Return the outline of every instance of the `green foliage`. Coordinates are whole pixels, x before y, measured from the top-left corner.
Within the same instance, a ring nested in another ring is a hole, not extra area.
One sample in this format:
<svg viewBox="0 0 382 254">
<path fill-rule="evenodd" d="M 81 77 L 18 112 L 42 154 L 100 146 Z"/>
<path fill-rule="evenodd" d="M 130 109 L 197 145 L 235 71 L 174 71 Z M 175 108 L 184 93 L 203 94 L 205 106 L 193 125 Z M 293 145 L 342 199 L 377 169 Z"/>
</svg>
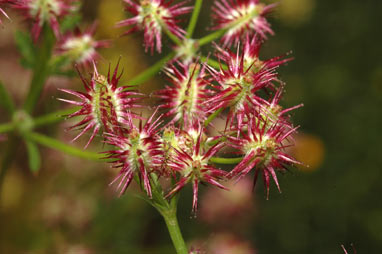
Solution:
<svg viewBox="0 0 382 254">
<path fill-rule="evenodd" d="M 22 66 L 26 68 L 31 69 L 33 68 L 36 60 L 36 48 L 30 35 L 30 33 L 19 30 L 18 29 L 15 33 L 14 38 L 15 38 L 15 42 L 21 55 L 21 57 L 20 62 Z"/>
<path fill-rule="evenodd" d="M 41 158 L 40 153 L 38 147 L 34 142 L 27 140 L 25 140 L 29 161 L 29 167 L 32 173 L 37 174 L 39 171 L 41 167 Z"/>
<path fill-rule="evenodd" d="M 3 85 L 0 80 L 0 107 L 4 108 L 9 114 L 10 115 L 12 115 L 15 109 L 12 99 Z"/>
</svg>

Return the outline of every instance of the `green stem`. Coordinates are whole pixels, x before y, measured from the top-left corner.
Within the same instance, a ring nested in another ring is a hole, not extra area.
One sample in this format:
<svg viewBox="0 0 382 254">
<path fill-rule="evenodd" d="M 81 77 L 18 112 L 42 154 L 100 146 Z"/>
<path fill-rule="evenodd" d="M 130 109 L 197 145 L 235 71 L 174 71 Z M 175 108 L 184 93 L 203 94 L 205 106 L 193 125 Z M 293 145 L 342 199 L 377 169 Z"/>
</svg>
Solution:
<svg viewBox="0 0 382 254">
<path fill-rule="evenodd" d="M 161 59 L 149 68 L 139 74 L 131 80 L 128 83 L 129 86 L 137 86 L 143 83 L 148 80 L 153 76 L 158 73 L 165 64 L 175 56 L 175 52 L 171 52 L 171 53 L 167 55 Z"/>
<path fill-rule="evenodd" d="M 8 171 L 9 168 L 14 159 L 16 158 L 15 153 L 17 149 L 19 144 L 18 142 L 18 138 L 14 136 L 10 136 L 8 143 L 5 150 L 4 155 L 2 158 L 0 176 L 0 199 L 1 197 L 2 185 L 7 171 Z M 1 199 L 0 201 L 0 207 L 1 205 Z"/>
<path fill-rule="evenodd" d="M 169 38 L 177 45 L 181 45 L 182 43 L 179 38 L 170 31 L 165 24 L 161 24 L 162 26 L 163 31 L 164 31 Z"/>
<path fill-rule="evenodd" d="M 4 133 L 9 132 L 13 130 L 15 126 L 13 126 L 15 125 L 11 122 L 8 123 L 0 124 L 0 133 Z"/>
<path fill-rule="evenodd" d="M 11 117 L 15 110 L 15 107 L 12 99 L 5 87 L 0 80 L 0 106 L 4 107 L 7 112 Z"/>
<path fill-rule="evenodd" d="M 65 117 L 65 116 L 75 112 L 79 108 L 69 108 L 71 109 L 67 109 L 61 110 L 41 116 L 34 119 L 33 120 L 33 128 L 38 127 L 50 124 L 56 123 L 62 121 Z M 10 122 L 6 123 L 0 124 L 0 133 L 5 133 L 14 130 L 15 126 L 14 122 Z"/>
<path fill-rule="evenodd" d="M 197 23 L 200 11 L 203 1 L 204 0 L 196 0 L 193 12 L 187 30 L 186 38 L 191 38 L 195 29 L 196 23 Z"/>
<path fill-rule="evenodd" d="M 38 133 L 32 132 L 31 133 L 27 133 L 25 134 L 25 138 L 35 142 L 52 149 L 60 151 L 69 155 L 71 155 L 82 158 L 95 161 L 99 161 L 101 159 L 105 157 L 106 156 L 98 153 L 97 153 L 86 151 L 83 150 L 75 147 L 70 146 L 55 139 Z"/>
<path fill-rule="evenodd" d="M 224 33 L 228 30 L 226 29 L 220 29 L 222 30 L 218 30 L 198 40 L 200 46 L 210 43 L 210 42 L 215 40 L 219 38 L 224 35 Z"/>
<path fill-rule="evenodd" d="M 227 158 L 215 157 L 211 157 L 210 160 L 211 162 L 219 164 L 236 164 L 242 161 L 243 158 L 242 157 L 236 158 Z"/>
<path fill-rule="evenodd" d="M 188 254 L 188 250 L 182 235 L 178 222 L 176 212 L 176 207 L 172 208 L 165 211 L 161 211 L 161 215 L 163 216 L 172 241 L 176 250 L 177 254 Z"/>
<path fill-rule="evenodd" d="M 223 110 L 223 108 L 219 108 L 219 109 L 210 115 L 207 119 L 204 124 L 205 127 L 207 127 L 212 120 L 216 118 L 219 113 Z"/>
<path fill-rule="evenodd" d="M 29 92 L 25 101 L 24 108 L 26 112 L 30 114 L 33 110 L 38 101 L 39 98 L 44 86 L 45 82 L 49 75 L 49 61 L 51 57 L 53 45 L 54 45 L 54 38 L 52 32 L 49 28 L 45 26 L 43 30 L 44 30 L 44 35 L 42 39 L 42 44 L 37 53 L 37 58 L 34 69 L 33 73 L 33 77 L 30 85 Z"/>
<path fill-rule="evenodd" d="M 73 113 L 79 109 L 75 107 L 73 108 L 72 108 L 61 110 L 38 117 L 36 117 L 33 121 L 33 126 L 36 127 L 42 126 L 44 125 L 56 123 L 62 121 L 68 115 Z"/>
</svg>

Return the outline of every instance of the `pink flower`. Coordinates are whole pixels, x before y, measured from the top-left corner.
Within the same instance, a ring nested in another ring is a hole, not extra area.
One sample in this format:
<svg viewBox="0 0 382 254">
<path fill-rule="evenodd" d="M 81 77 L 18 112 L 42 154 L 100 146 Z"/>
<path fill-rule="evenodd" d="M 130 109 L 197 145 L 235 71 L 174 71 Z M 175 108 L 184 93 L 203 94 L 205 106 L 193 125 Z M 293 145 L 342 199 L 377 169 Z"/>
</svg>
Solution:
<svg viewBox="0 0 382 254">
<path fill-rule="evenodd" d="M 182 7 L 187 1 L 183 1 L 172 6 L 169 5 L 174 1 L 170 0 L 139 0 L 123 0 L 127 5 L 126 10 L 130 12 L 134 17 L 121 21 L 117 25 L 118 27 L 125 26 L 133 26 L 124 34 L 128 34 L 140 30 L 144 32 L 144 36 L 145 50 L 151 49 L 151 55 L 153 52 L 155 46 L 158 53 L 161 53 L 162 44 L 161 39 L 162 29 L 168 29 L 171 33 L 180 38 L 183 38 L 185 31 L 177 25 L 178 21 L 177 16 L 188 13 L 193 7 Z"/>
<path fill-rule="evenodd" d="M 222 37 L 222 41 L 225 46 L 229 46 L 249 36 L 251 37 L 256 34 L 263 38 L 267 38 L 266 34 L 268 33 L 273 35 L 273 31 L 271 30 L 270 25 L 265 18 L 265 15 L 269 13 L 274 8 L 275 4 L 265 5 L 259 2 L 259 0 L 215 0 L 212 11 L 213 11 L 212 17 L 214 21 L 215 25 L 212 29 L 226 29 L 226 34 Z"/>
<path fill-rule="evenodd" d="M 58 99 L 60 100 L 81 107 L 78 111 L 68 116 L 70 118 L 80 116 L 85 116 L 82 120 L 69 129 L 81 129 L 81 132 L 72 140 L 74 141 L 84 134 L 86 132 L 93 129 L 89 140 L 85 147 L 86 148 L 94 138 L 99 131 L 103 130 L 110 133 L 114 133 L 119 132 L 122 124 L 129 126 L 131 125 L 131 117 L 136 117 L 135 114 L 130 111 L 132 108 L 139 107 L 136 103 L 140 98 L 138 93 L 133 91 L 128 91 L 129 87 L 125 86 L 117 87 L 121 75 L 118 75 L 119 62 L 111 76 L 110 67 L 107 77 L 99 74 L 95 65 L 94 68 L 94 73 L 90 80 L 87 80 L 80 74 L 81 79 L 87 92 L 78 92 L 66 89 L 59 89 L 62 91 L 77 97 L 81 101 L 76 101 L 64 99 Z"/>
<path fill-rule="evenodd" d="M 207 82 L 204 80 L 205 76 L 205 67 L 201 68 L 199 64 L 195 63 L 191 64 L 184 64 L 177 61 L 178 67 L 172 64 L 164 69 L 164 70 L 173 86 L 167 86 L 163 89 L 157 92 L 157 96 L 162 99 L 161 108 L 169 109 L 169 111 L 165 113 L 164 117 L 173 116 L 173 122 L 180 121 L 184 126 L 188 126 L 196 120 L 201 121 L 205 120 L 206 116 L 206 110 L 207 108 L 204 102 L 207 97 L 208 90 L 206 88 Z"/>
<path fill-rule="evenodd" d="M 23 14 L 25 18 L 33 21 L 34 23 L 32 30 L 32 35 L 35 40 L 37 40 L 41 32 L 41 30 L 44 24 L 48 23 L 51 27 L 56 37 L 59 38 L 60 34 L 58 19 L 68 14 L 76 9 L 77 0 L 16 0 L 11 4 L 15 9 L 19 9 Z"/>
<path fill-rule="evenodd" d="M 267 101 L 259 97 L 254 98 L 251 102 L 255 105 L 256 109 L 253 113 L 261 120 L 266 121 L 270 124 L 282 125 L 285 127 L 293 128 L 290 119 L 290 115 L 286 114 L 293 110 L 299 108 L 303 106 L 303 103 L 289 108 L 283 109 L 283 107 L 279 105 L 279 101 L 281 100 L 282 94 L 284 90 L 284 85 L 279 87 L 274 96 Z"/>
<path fill-rule="evenodd" d="M 267 199 L 269 196 L 270 177 L 272 177 L 278 189 L 280 190 L 276 174 L 277 171 L 282 172 L 286 170 L 286 165 L 293 164 L 300 164 L 300 163 L 285 153 L 284 149 L 291 145 L 290 136 L 295 132 L 298 127 L 291 129 L 289 127 L 278 124 L 270 124 L 265 120 L 253 116 L 248 114 L 247 116 L 248 120 L 245 126 L 246 131 L 240 131 L 241 137 L 228 137 L 231 146 L 240 150 L 244 157 L 242 161 L 229 173 L 229 177 L 238 177 L 239 180 L 253 169 L 255 169 L 255 175 L 254 184 L 256 182 L 259 171 L 263 174 L 264 185 L 267 191 Z"/>
<path fill-rule="evenodd" d="M 142 128 L 142 121 L 138 128 L 131 124 L 131 129 L 126 132 L 123 132 L 119 134 L 105 134 L 106 142 L 107 143 L 116 147 L 118 149 L 106 152 L 108 154 L 107 158 L 115 159 L 113 163 L 115 166 L 121 169 L 118 175 L 111 184 L 119 180 L 119 184 L 117 188 L 120 189 L 120 194 L 124 193 L 136 174 L 142 182 L 145 190 L 149 197 L 151 198 L 152 194 L 150 182 L 150 173 L 159 170 L 159 169 L 163 162 L 162 147 L 160 136 L 157 134 L 159 125 L 161 124 L 160 117 L 155 120 L 154 119 L 155 112 Z"/>
<path fill-rule="evenodd" d="M 252 101 L 256 101 L 258 97 L 258 92 L 263 89 L 268 88 L 274 89 L 274 82 L 279 82 L 275 70 L 279 65 L 285 61 L 277 61 L 271 60 L 263 62 L 258 59 L 256 55 L 256 49 L 251 48 L 253 42 L 247 40 L 241 53 L 239 44 L 236 53 L 217 47 L 218 51 L 217 57 L 227 65 L 227 69 L 220 67 L 220 70 L 216 70 L 212 67 L 208 67 L 209 72 L 211 73 L 212 77 L 219 85 L 212 86 L 215 91 L 213 96 L 206 101 L 206 104 L 210 106 L 209 111 L 213 112 L 221 108 L 225 108 L 229 107 L 229 114 L 227 118 L 227 125 L 234 123 L 235 118 L 240 130 L 246 113 L 252 111 L 253 107 Z"/>
<path fill-rule="evenodd" d="M 208 183 L 223 189 L 227 189 L 217 181 L 225 177 L 226 173 L 225 171 L 218 169 L 209 163 L 210 158 L 216 154 L 223 146 L 223 143 L 218 143 L 210 147 L 207 146 L 206 141 L 206 136 L 204 133 L 204 128 L 201 127 L 200 123 L 197 123 L 187 131 L 189 144 L 183 144 L 180 146 L 174 148 L 174 153 L 170 160 L 169 165 L 173 171 L 180 174 L 180 178 L 172 190 L 167 195 L 168 198 L 181 190 L 186 184 L 191 183 L 193 188 L 193 203 L 192 208 L 195 213 L 197 209 L 198 191 L 199 182 Z"/>
<path fill-rule="evenodd" d="M 63 36 L 58 43 L 57 50 L 60 54 L 68 57 L 71 61 L 81 65 L 88 66 L 92 62 L 100 57 L 96 50 L 96 49 L 110 46 L 110 42 L 105 40 L 101 41 L 95 41 L 94 36 L 96 25 L 94 24 L 82 33 L 78 28 L 73 32 L 70 32 Z"/>
</svg>

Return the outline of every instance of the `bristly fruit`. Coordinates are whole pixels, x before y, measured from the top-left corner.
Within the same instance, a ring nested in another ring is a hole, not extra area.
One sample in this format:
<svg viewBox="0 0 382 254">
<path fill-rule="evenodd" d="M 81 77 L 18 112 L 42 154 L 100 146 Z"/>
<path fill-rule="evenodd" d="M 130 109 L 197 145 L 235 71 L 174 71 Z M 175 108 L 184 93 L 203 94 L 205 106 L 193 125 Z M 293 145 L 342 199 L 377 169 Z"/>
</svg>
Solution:
<svg viewBox="0 0 382 254">
<path fill-rule="evenodd" d="M 119 180 L 118 190 L 120 188 L 120 194 L 123 194 L 136 174 L 139 178 L 139 181 L 143 184 L 143 188 L 151 199 L 152 195 L 150 180 L 151 179 L 150 174 L 159 170 L 163 162 L 161 138 L 158 134 L 159 129 L 158 128 L 161 124 L 161 116 L 154 120 L 157 111 L 155 111 L 151 117 L 150 117 L 142 128 L 142 120 L 141 120 L 138 128 L 131 123 L 130 130 L 124 131 L 118 134 L 105 134 L 106 142 L 107 143 L 116 147 L 117 149 L 106 152 L 108 154 L 107 158 L 114 159 L 113 163 L 115 168 L 121 168 L 119 174 L 111 184 Z"/>
<path fill-rule="evenodd" d="M 32 29 L 32 35 L 35 40 L 37 40 L 41 32 L 41 30 L 44 24 L 49 24 L 51 27 L 56 37 L 59 38 L 60 36 L 60 30 L 59 25 L 58 18 L 62 17 L 76 10 L 77 6 L 78 0 L 15 0 L 11 4 L 15 9 L 19 9 L 23 14 L 26 19 L 31 19 L 34 23 Z"/>
<path fill-rule="evenodd" d="M 169 111 L 165 113 L 165 117 L 171 116 L 173 118 L 172 122 L 180 122 L 182 126 L 189 127 L 195 120 L 202 121 L 206 120 L 207 108 L 204 102 L 206 100 L 208 91 L 206 88 L 205 73 L 205 68 L 196 63 L 188 64 L 177 62 L 178 68 L 174 63 L 164 69 L 164 70 L 173 86 L 167 86 L 156 93 L 158 97 L 162 99 L 162 103 L 160 107 L 165 109 L 169 109 Z"/>
<path fill-rule="evenodd" d="M 123 0 L 126 4 L 126 10 L 130 12 L 134 17 L 118 22 L 116 27 L 127 26 L 133 26 L 123 34 L 128 34 L 140 30 L 144 32 L 144 39 L 145 49 L 146 53 L 150 49 L 152 55 L 155 46 L 157 52 L 161 53 L 162 43 L 162 30 L 166 29 L 177 37 L 182 38 L 184 37 L 185 31 L 176 24 L 180 21 L 176 19 L 180 15 L 185 14 L 191 11 L 192 7 L 184 7 L 185 1 L 183 1 L 172 6 L 169 5 L 174 1 L 170 0 L 139 0 Z"/>
<path fill-rule="evenodd" d="M 140 99 L 140 94 L 134 91 L 128 90 L 128 86 L 117 87 L 120 78 L 122 74 L 118 74 L 119 61 L 112 75 L 110 74 L 110 65 L 107 77 L 104 76 L 98 73 L 96 66 L 94 64 L 94 73 L 90 80 L 86 80 L 79 72 L 79 74 L 86 90 L 86 93 L 78 92 L 66 89 L 59 89 L 62 91 L 75 96 L 80 99 L 80 101 L 76 101 L 64 99 L 58 99 L 60 100 L 81 107 L 78 111 L 68 116 L 70 118 L 78 116 L 85 116 L 82 120 L 69 129 L 81 129 L 81 132 L 72 140 L 74 141 L 86 132 L 93 129 L 89 140 L 85 147 L 86 148 L 94 138 L 99 131 L 102 130 L 111 133 L 118 133 L 123 125 L 131 126 L 131 117 L 138 117 L 130 110 L 140 106 L 136 104 Z"/>
<path fill-rule="evenodd" d="M 96 25 L 94 24 L 82 33 L 79 28 L 78 28 L 73 31 L 66 34 L 62 37 L 58 43 L 57 50 L 60 55 L 68 57 L 70 61 L 84 66 L 89 66 L 92 62 L 96 60 L 100 57 L 96 50 L 100 48 L 108 47 L 110 45 L 110 41 L 102 40 L 104 41 L 95 41 L 94 36 Z"/>
<path fill-rule="evenodd" d="M 214 86 L 214 94 L 205 103 L 210 106 L 209 111 L 213 112 L 221 108 L 229 108 L 229 114 L 227 118 L 227 126 L 235 124 L 241 129 L 246 113 L 252 111 L 253 107 L 252 101 L 257 99 L 259 95 L 259 91 L 268 88 L 274 89 L 274 82 L 279 82 L 275 70 L 278 66 L 277 64 L 267 65 L 254 56 L 248 48 L 251 45 L 248 39 L 243 50 L 238 43 L 236 54 L 228 49 L 225 50 L 217 46 L 217 56 L 220 62 L 226 63 L 227 68 L 220 66 L 220 71 L 208 66 L 208 69 L 213 79 L 219 84 Z"/>
<path fill-rule="evenodd" d="M 215 0 L 212 11 L 213 11 L 212 17 L 214 21 L 215 25 L 213 29 L 224 29 L 227 30 L 221 40 L 225 46 L 229 46 L 240 41 L 248 36 L 252 37 L 253 35 L 257 34 L 263 38 L 267 38 L 267 34 L 273 34 L 273 32 L 265 17 L 270 11 L 274 8 L 275 4 L 267 5 L 260 3 L 259 0 Z"/>
<path fill-rule="evenodd" d="M 195 213 L 197 209 L 198 191 L 199 183 L 208 183 L 222 189 L 227 189 L 218 181 L 226 176 L 226 172 L 217 168 L 210 164 L 209 160 L 213 156 L 223 147 L 224 143 L 218 143 L 211 147 L 207 147 L 206 142 L 207 137 L 199 122 L 196 122 L 194 126 L 187 131 L 189 136 L 189 144 L 182 145 L 186 147 L 174 148 L 174 152 L 172 157 L 170 160 L 169 165 L 175 172 L 180 174 L 180 178 L 171 191 L 167 195 L 168 198 L 181 190 L 186 184 L 191 183 L 193 188 L 193 203 L 192 208 Z"/>
<path fill-rule="evenodd" d="M 240 137 L 227 137 L 230 142 L 229 146 L 239 149 L 244 156 L 242 161 L 229 173 L 228 177 L 236 177 L 240 179 L 249 173 L 253 169 L 255 169 L 254 185 L 256 182 L 259 172 L 263 173 L 264 186 L 266 189 L 268 199 L 269 196 L 270 177 L 272 177 L 280 192 L 280 189 L 276 173 L 278 171 L 282 172 L 286 171 L 285 166 L 289 164 L 300 164 L 300 163 L 285 153 L 284 149 L 289 146 L 291 141 L 289 138 L 295 132 L 298 127 L 291 129 L 287 126 L 276 124 L 268 124 L 267 121 L 248 114 L 247 117 L 247 122 L 244 129 L 240 131 Z"/>
</svg>

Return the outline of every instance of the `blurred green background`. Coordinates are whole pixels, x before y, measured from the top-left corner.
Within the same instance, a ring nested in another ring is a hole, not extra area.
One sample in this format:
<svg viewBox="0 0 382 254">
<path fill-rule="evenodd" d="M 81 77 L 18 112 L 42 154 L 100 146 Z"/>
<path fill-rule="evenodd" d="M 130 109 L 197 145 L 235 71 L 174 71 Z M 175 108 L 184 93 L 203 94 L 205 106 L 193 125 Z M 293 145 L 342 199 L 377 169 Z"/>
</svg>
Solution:
<svg viewBox="0 0 382 254">
<path fill-rule="evenodd" d="M 296 139 L 297 148 L 290 152 L 311 167 L 295 169 L 279 178 L 283 193 L 279 195 L 274 185 L 271 189 L 270 201 L 265 199 L 262 184 L 258 184 L 255 193 L 247 197 L 251 189 L 238 190 L 230 195 L 218 194 L 207 188 L 202 188 L 199 216 L 195 219 L 191 215 L 191 198 L 189 189 L 181 197 L 179 211 L 180 224 L 185 238 L 190 246 L 209 249 L 211 254 L 293 254 L 330 254 L 343 253 L 339 245 L 344 244 L 351 254 L 351 243 L 357 248 L 357 253 L 380 253 L 382 249 L 381 157 L 382 77 L 381 16 L 382 2 L 377 0 L 352 1 L 346 0 L 282 0 L 269 19 L 276 34 L 270 37 L 262 49 L 261 56 L 266 59 L 292 50 L 295 60 L 280 68 L 280 76 L 287 84 L 283 104 L 286 108 L 303 102 L 305 106 L 293 112 L 293 121 L 302 127 Z M 108 184 L 117 172 L 104 163 L 89 162 L 42 148 L 43 166 L 37 177 L 28 171 L 26 149 L 20 146 L 15 156 L 16 160 L 7 174 L 1 193 L 0 253 L 49 253 L 82 254 L 96 253 L 167 254 L 174 252 L 162 218 L 154 209 L 135 196 L 136 188 L 132 187 L 121 199 Z M 84 20 L 89 23 L 96 18 L 99 24 L 97 38 L 115 40 L 112 48 L 102 50 L 100 64 L 106 67 L 109 60 L 114 64 L 121 54 L 125 72 L 122 78 L 126 81 L 161 57 L 144 54 L 141 33 L 119 38 L 123 30 L 112 28 L 116 22 L 126 17 L 119 0 L 85 0 L 83 6 Z M 0 78 L 6 85 L 17 102 L 21 104 L 27 90 L 31 73 L 19 67 L 19 57 L 13 41 L 13 31 L 25 26 L 15 13 L 8 11 L 14 22 L 6 22 L 0 30 Z M 50 78 L 37 113 L 42 114 L 65 106 L 57 100 L 57 87 L 70 87 L 78 90 L 81 85 L 77 79 Z M 72 123 L 66 122 L 56 126 L 50 126 L 38 130 L 68 143 L 74 134 L 63 130 Z M 195 35 L 197 39 L 208 33 L 211 1 L 205 1 Z M 161 87 L 165 82 L 162 76 L 141 86 L 141 90 L 148 93 Z M 1 154 L 6 149 L 4 140 L 0 145 Z M 101 145 L 94 145 L 89 150 L 98 151 Z M 1 113 L 0 122 L 8 121 Z"/>
</svg>

